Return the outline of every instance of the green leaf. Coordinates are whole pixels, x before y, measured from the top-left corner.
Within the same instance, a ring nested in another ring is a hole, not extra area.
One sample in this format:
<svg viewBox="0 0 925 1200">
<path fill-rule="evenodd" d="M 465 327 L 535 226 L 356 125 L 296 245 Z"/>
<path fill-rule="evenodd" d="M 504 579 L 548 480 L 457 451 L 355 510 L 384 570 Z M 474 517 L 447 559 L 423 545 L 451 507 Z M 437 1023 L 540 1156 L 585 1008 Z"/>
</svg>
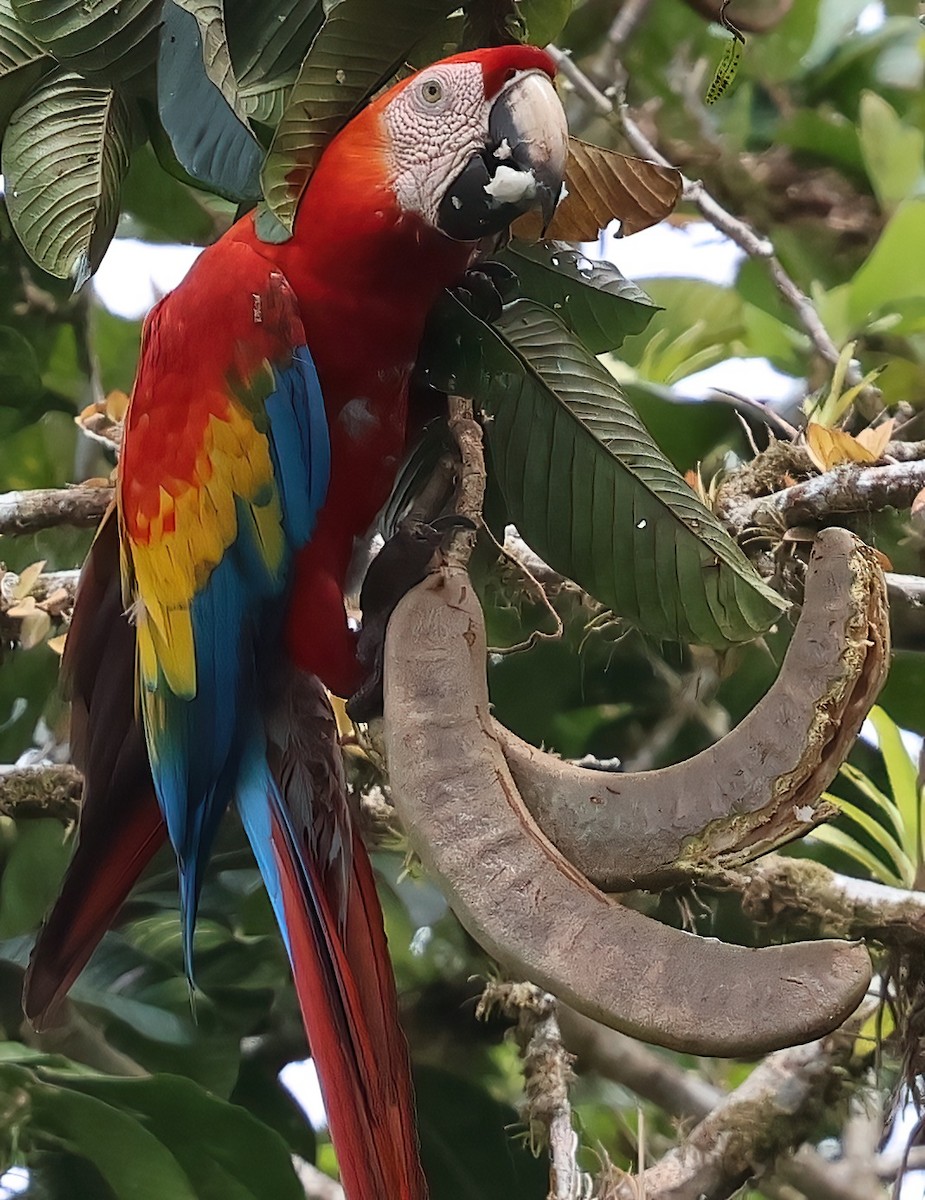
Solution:
<svg viewBox="0 0 925 1200">
<path fill-rule="evenodd" d="M 302 65 L 285 112 L 276 131 L 260 178 L 269 208 L 287 230 L 292 229 L 298 204 L 314 169 L 329 140 L 377 88 L 390 78 L 429 26 L 445 18 L 456 5 L 450 0 L 393 0 L 389 7 L 387 22 L 382 20 L 381 0 L 341 0 L 328 14 Z"/>
<path fill-rule="evenodd" d="M 627 398 L 662 451 L 680 473 L 693 469 L 710 455 L 730 449 L 745 457 L 749 449 L 743 433 L 742 419 L 754 418 L 754 414 L 747 410 L 743 412 L 733 403 L 685 399 L 670 389 L 639 380 L 621 381 L 621 385 Z"/>
<path fill-rule="evenodd" d="M 768 629 L 787 606 L 760 580 L 724 529 L 667 461 L 622 395 L 614 379 L 548 309 L 523 299 L 507 306 L 496 329 L 486 326 L 451 298 L 438 312 L 425 343 L 425 375 L 442 390 L 463 392 L 474 397 L 490 416 L 485 429 L 493 467 L 521 535 L 546 561 L 652 637 L 717 645 L 750 640 Z"/>
<path fill-rule="evenodd" d="M 70 855 L 70 846 L 65 840 L 63 827 L 59 821 L 49 819 L 17 822 L 16 839 L 0 876 L 0 938 L 10 938 L 36 929 L 57 891 Z"/>
<path fill-rule="evenodd" d="M 239 90 L 227 40 L 223 0 L 172 0 L 176 5 L 190 14 L 195 18 L 200 34 L 202 59 L 206 75 L 218 90 L 242 123 L 247 124 L 247 115 L 239 100 Z"/>
<path fill-rule="evenodd" d="M 38 418 L 42 414 L 33 411 L 33 407 L 43 394 L 43 389 L 37 356 L 30 342 L 16 329 L 6 326 L 0 326 L 0 395 L 21 413 L 20 426 Z"/>
<path fill-rule="evenodd" d="M 324 20 L 324 6 L 321 0 L 276 0 L 272 3 L 256 3 L 252 0 L 224 0 L 225 19 L 232 60 L 235 67 L 240 89 L 246 90 L 269 81 L 294 80 L 296 73 Z"/>
<path fill-rule="evenodd" d="M 735 355 L 749 352 L 743 342 L 746 332 L 743 300 L 734 289 L 692 279 L 659 278 L 646 282 L 654 303 L 665 310 L 656 313 L 644 337 L 628 342 L 619 356 L 635 368 L 642 377 L 651 382 L 668 385 Z"/>
<path fill-rule="evenodd" d="M 886 767 L 894 804 L 899 813 L 904 850 L 915 863 L 922 861 L 924 847 L 922 841 L 922 807 L 923 799 L 918 779 L 918 771 L 903 742 L 900 729 L 882 707 L 875 706 L 868 715 L 876 730 L 879 748 Z"/>
<path fill-rule="evenodd" d="M 527 40 L 534 45 L 545 46 L 549 43 L 556 40 L 570 17 L 574 0 L 519 0 L 518 8 L 527 28 Z"/>
<path fill-rule="evenodd" d="M 42 1070 L 40 1077 L 117 1113 L 130 1114 L 156 1139 L 163 1152 L 169 1152 L 188 1177 L 199 1200 L 304 1200 L 304 1192 L 294 1171 L 287 1146 L 281 1137 L 241 1108 L 211 1095 L 189 1079 L 168 1075 L 134 1079 L 121 1079 L 86 1075 L 76 1076 Z M 165 1189 L 158 1200 L 175 1200 L 175 1194 Z"/>
<path fill-rule="evenodd" d="M 874 316 L 893 311 L 898 302 L 922 298 L 922 281 L 925 276 L 925 197 L 904 202 L 891 218 L 870 254 L 848 285 L 848 304 L 847 315 L 853 329 L 863 328 Z"/>
<path fill-rule="evenodd" d="M 41 46 L 32 39 L 14 15 L 11 0 L 0 0 L 0 129 L 4 129 L 11 114 L 23 97 L 38 80 L 43 72 L 53 66 L 53 61 Z"/>
<path fill-rule="evenodd" d="M 804 71 L 816 67 L 822 63 L 845 42 L 846 36 L 853 28 L 859 15 L 867 6 L 867 0 L 819 0 L 817 22 L 812 43 L 806 51 L 800 65 Z"/>
<path fill-rule="evenodd" d="M 886 100 L 866 89 L 861 96 L 859 115 L 859 137 L 868 175 L 881 206 L 886 211 L 892 211 L 905 199 L 925 189 L 925 134 L 922 130 L 904 123 L 895 110 Z"/>
<path fill-rule="evenodd" d="M 30 36 L 62 63 L 86 75 L 96 75 L 106 83 L 115 84 L 136 76 L 153 63 L 156 50 L 156 31 L 162 5 L 159 0 L 63 0 L 12 0 L 13 10 Z"/>
<path fill-rule="evenodd" d="M 15 231 L 34 261 L 53 276 L 72 278 L 78 288 L 98 266 L 114 232 L 119 213 L 121 185 L 127 171 L 135 134 L 133 111 L 117 91 L 93 86 L 71 73 L 57 73 L 44 80 L 13 115 L 2 146 L 2 160 L 7 208 Z"/>
<path fill-rule="evenodd" d="M 251 132 L 244 117 L 229 104 L 227 96 L 209 76 L 200 23 L 186 4 L 182 7 L 174 0 L 165 0 L 158 66 L 158 111 L 177 161 L 193 178 L 222 195 L 233 200 L 255 200 L 260 194 L 259 175 L 264 150 Z"/>
<path fill-rule="evenodd" d="M 850 175 L 861 175 L 864 166 L 857 128 L 844 114 L 826 109 L 800 108 L 778 126 L 775 136 L 775 143 L 788 145 L 798 151 L 810 154 L 815 158 L 830 161 L 841 167 Z"/>
<path fill-rule="evenodd" d="M 525 295 L 554 310 L 568 327 L 580 338 L 592 353 L 598 354 L 619 348 L 627 335 L 642 333 L 658 309 L 644 292 L 609 263 L 592 260 L 564 242 L 527 243 L 516 241 L 496 257 L 518 274 Z"/>
<path fill-rule="evenodd" d="M 543 1162 L 532 1156 L 516 1136 L 517 1120 L 514 1110 L 491 1097 L 487 1091 L 460 1076 L 435 1067 L 416 1069 L 415 1082 L 419 1113 L 422 1160 L 430 1186 L 430 1200 L 537 1200 L 547 1193 L 548 1172 Z"/>
<path fill-rule="evenodd" d="M 862 789 L 864 795 L 873 800 L 873 793 L 877 793 L 873 814 L 834 793 L 830 797 L 839 808 L 843 817 L 863 831 L 889 864 L 891 881 L 902 887 L 911 887 L 915 873 L 914 865 L 904 850 L 891 818 L 892 803 L 881 793 L 856 769 L 849 774 L 844 764 L 842 770 L 850 780 L 860 787 L 858 777 L 869 786 Z M 849 834 L 850 826 L 842 831 Z"/>
<path fill-rule="evenodd" d="M 830 825 L 823 824 L 816 827 L 809 838 L 827 844 L 847 855 L 858 863 L 875 878 L 888 885 L 902 888 L 907 886 L 903 879 L 878 856 L 850 834 L 843 830 Z M 822 798 L 838 804 L 838 798 L 830 794 L 824 794 Z"/>
<path fill-rule="evenodd" d="M 92 1162 L 120 1200 L 199 1200 L 188 1176 L 172 1153 L 139 1120 L 92 1095 L 76 1090 L 80 1076 L 41 1072 L 42 1078 L 24 1084 L 31 1098 L 30 1126 L 33 1137 L 37 1131 L 60 1138 Z M 3 1068 L 0 1077 L 11 1069 Z"/>
<path fill-rule="evenodd" d="M 925 707 L 921 699 L 925 691 L 925 654 L 914 651 L 897 650 L 893 656 L 891 668 L 885 686 L 878 699 L 879 704 L 900 727 L 925 736 Z"/>
</svg>

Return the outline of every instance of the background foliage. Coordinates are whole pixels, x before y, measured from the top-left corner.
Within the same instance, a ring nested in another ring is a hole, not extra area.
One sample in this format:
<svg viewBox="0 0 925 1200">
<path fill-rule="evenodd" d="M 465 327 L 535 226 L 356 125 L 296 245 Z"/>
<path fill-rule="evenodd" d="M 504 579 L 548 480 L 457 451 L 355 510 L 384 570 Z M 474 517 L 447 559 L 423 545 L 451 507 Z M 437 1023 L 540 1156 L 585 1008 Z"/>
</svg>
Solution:
<svg viewBox="0 0 925 1200">
<path fill-rule="evenodd" d="M 708 479 L 751 455 L 748 436 L 766 442 L 764 424 L 724 396 L 696 405 L 680 399 L 687 376 L 733 357 L 761 357 L 799 381 L 796 392 L 828 391 L 830 373 L 758 260 L 743 259 L 730 286 L 670 277 L 645 282 L 646 294 L 585 258 L 515 247 L 503 254 L 521 293 L 493 332 L 455 299 L 437 313 L 420 366 L 427 383 L 471 387 L 489 412 L 495 528 L 512 516 L 532 546 L 606 606 L 591 616 L 582 599 L 563 599 L 564 636 L 494 660 L 490 684 L 499 717 L 522 736 L 574 758 L 589 754 L 639 768 L 677 761 L 700 749 L 751 708 L 772 679 L 788 636 L 786 623 L 758 643 L 779 609 L 721 527 L 692 535 L 689 494 L 660 458 Z M 101 0 L 93 6 L 50 0 L 0 0 L 0 114 L 5 197 L 0 232 L 0 489 L 55 487 L 111 469 L 105 451 L 78 433 L 74 414 L 132 381 L 140 324 L 111 315 L 86 282 L 116 237 L 205 245 L 227 227 L 238 205 L 268 197 L 260 218 L 267 237 L 283 237 L 298 192 L 284 182 L 288 136 L 318 147 L 376 83 L 406 61 L 419 66 L 468 39 L 490 36 L 494 6 L 471 5 L 470 24 L 440 0 L 274 0 Z M 195 1013 L 183 977 L 173 863 L 159 859 L 73 991 L 74 1018 L 61 1045 L 23 1029 L 18 998 L 32 935 L 61 878 L 70 844 L 58 821 L 0 819 L 0 1148 L 0 1164 L 28 1163 L 30 1196 L 282 1199 L 303 1194 L 289 1162 L 294 1153 L 334 1170 L 323 1130 L 312 1130 L 277 1080 L 282 1066 L 307 1054 L 282 949 L 241 832 L 227 822 L 202 902 Z M 714 108 L 702 102 L 727 35 L 702 15 L 709 5 L 655 0 L 626 46 L 613 46 L 614 0 L 524 0 L 518 7 L 529 39 L 562 45 L 601 87 L 623 86 L 641 124 L 670 158 L 769 238 L 840 347 L 854 339 L 865 371 L 879 366 L 883 400 L 912 418 L 903 435 L 925 437 L 925 111 L 922 28 L 904 0 L 886 0 L 883 22 L 859 32 L 860 0 L 740 1 L 729 15 L 768 26 L 749 37 L 735 86 Z M 403 874 L 401 846 L 375 856 L 417 1075 L 424 1157 L 434 1200 L 474 1196 L 540 1200 L 547 1172 L 518 1131 L 519 1066 L 501 1024 L 474 1021 L 475 978 L 493 970 L 425 879 Z M 925 734 L 925 631 L 919 621 L 902 632 L 877 724 L 886 758 L 862 743 L 837 790 L 846 812 L 832 831 L 792 851 L 907 887 L 922 879 L 918 782 L 895 726 Z M 53 648 L 15 649 L 8 621 L 0 679 L 0 762 L 61 756 L 64 728 Z M 651 1153 L 676 1137 L 671 1118 L 598 1072 L 592 1061 L 573 1091 L 587 1168 L 601 1155 L 630 1168 L 643 1111 Z M 70 569 L 81 562 L 90 534 L 61 528 L 2 541 L 5 568 Z M 498 572 L 485 555 L 491 638 L 498 646 L 522 642 L 538 618 L 518 581 Z M 756 936 L 733 905 L 666 893 L 657 914 L 736 941 Z M 904 573 L 922 575 L 923 527 L 890 512 L 857 524 Z M 585 516 L 594 480 L 630 516 L 615 559 L 595 539 L 611 531 Z M 622 146 L 617 126 L 575 93 L 567 95 L 573 131 L 604 146 Z M 640 569 L 639 519 L 672 528 L 671 552 L 647 584 Z M 559 448 L 541 481 L 510 464 L 527 432 Z M 683 585 L 693 564 L 714 553 L 723 561 L 720 604 Z M 738 1064 L 683 1062 L 732 1087 L 748 1069 Z M 290 96 L 313 100 L 324 116 L 307 129 Z M 840 1137 L 840 1117 L 829 1113 L 818 1134 Z M 611 618 L 610 607 L 646 627 L 644 634 Z M 895 1066 L 888 1048 L 879 1069 L 885 1086 Z M 798 399 L 782 415 L 801 421 Z"/>
</svg>

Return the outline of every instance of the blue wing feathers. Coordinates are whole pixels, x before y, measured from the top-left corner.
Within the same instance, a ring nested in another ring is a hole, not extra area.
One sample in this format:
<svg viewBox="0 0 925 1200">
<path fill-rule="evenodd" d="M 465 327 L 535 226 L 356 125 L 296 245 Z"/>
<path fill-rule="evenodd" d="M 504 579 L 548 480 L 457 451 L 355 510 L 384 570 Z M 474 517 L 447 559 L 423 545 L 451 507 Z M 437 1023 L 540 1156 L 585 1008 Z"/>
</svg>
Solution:
<svg viewBox="0 0 925 1200">
<path fill-rule="evenodd" d="M 307 346 L 294 350 L 291 365 L 275 372 L 276 389 L 265 401 L 270 423 L 271 453 L 282 497 L 285 532 L 291 544 L 297 547 L 307 544 L 326 494 L 330 472 L 330 442 L 320 383 Z"/>
<path fill-rule="evenodd" d="M 191 603 L 196 665 L 196 695 L 189 700 L 165 693 L 165 736 L 159 740 L 162 751 L 151 757 L 155 788 L 179 862 L 186 962 L 191 976 L 192 937 L 203 874 L 219 821 L 235 794 L 278 915 L 282 919 L 279 881 L 270 840 L 269 803 L 275 785 L 267 767 L 263 745 L 254 746 L 255 730 L 260 727 L 261 675 L 272 674 L 294 555 L 309 540 L 326 495 L 330 471 L 330 443 L 320 383 L 307 347 L 296 347 L 287 366 L 274 368 L 274 389 L 264 400 L 272 460 L 287 550 L 277 575 L 271 576 L 259 543 L 257 525 L 242 500 L 238 500 L 238 534 Z"/>
</svg>

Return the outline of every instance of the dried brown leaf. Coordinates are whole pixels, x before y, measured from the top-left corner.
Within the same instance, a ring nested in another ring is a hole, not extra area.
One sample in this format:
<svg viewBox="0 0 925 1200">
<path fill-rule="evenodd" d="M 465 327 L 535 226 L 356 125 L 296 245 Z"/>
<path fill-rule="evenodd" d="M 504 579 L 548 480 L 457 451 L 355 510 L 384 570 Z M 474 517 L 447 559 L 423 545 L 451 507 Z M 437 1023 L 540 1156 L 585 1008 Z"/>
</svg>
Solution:
<svg viewBox="0 0 925 1200">
<path fill-rule="evenodd" d="M 825 472 L 836 466 L 851 462 L 868 464 L 876 461 L 881 456 L 875 454 L 856 438 L 842 429 L 830 428 L 816 422 L 809 422 L 805 434 L 806 448 L 810 458 L 820 472 Z"/>
<path fill-rule="evenodd" d="M 628 235 L 649 228 L 669 215 L 680 198 L 682 186 L 681 174 L 675 169 L 570 138 L 566 180 L 566 193 L 546 233 L 547 237 L 567 241 L 595 241 L 601 231 L 615 218 L 621 220 L 621 234 Z M 516 223 L 514 230 L 517 236 L 533 241 L 541 235 L 540 218 L 535 214 L 530 214 Z"/>
<path fill-rule="evenodd" d="M 22 649 L 27 650 L 39 644 L 44 640 L 51 628 L 51 619 L 47 613 L 37 607 L 20 619 L 19 629 L 19 642 Z"/>
<path fill-rule="evenodd" d="M 881 459 L 884 455 L 892 436 L 895 425 L 895 418 L 890 418 L 875 428 L 871 427 L 866 428 L 857 434 L 856 441 L 870 451 L 876 461 Z"/>
<path fill-rule="evenodd" d="M 61 634 L 49 639 L 47 643 L 49 648 L 58 656 L 63 655 L 67 634 Z"/>
<path fill-rule="evenodd" d="M 45 561 L 41 560 L 25 568 L 20 574 L 17 582 L 9 592 L 12 599 L 21 599 L 29 597 L 45 566 Z"/>
</svg>

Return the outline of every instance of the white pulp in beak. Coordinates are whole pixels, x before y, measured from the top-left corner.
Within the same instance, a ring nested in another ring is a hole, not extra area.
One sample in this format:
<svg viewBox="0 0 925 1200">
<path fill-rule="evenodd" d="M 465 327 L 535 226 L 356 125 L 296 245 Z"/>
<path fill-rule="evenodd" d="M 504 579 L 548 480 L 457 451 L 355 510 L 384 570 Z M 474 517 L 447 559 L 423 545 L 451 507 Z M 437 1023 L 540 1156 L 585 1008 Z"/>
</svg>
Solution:
<svg viewBox="0 0 925 1200">
<path fill-rule="evenodd" d="M 517 204 L 525 200 L 531 200 L 536 196 L 537 186 L 533 170 L 522 171 L 502 164 L 497 168 L 494 176 L 484 187 L 484 191 L 498 204 L 508 203 Z"/>
</svg>

